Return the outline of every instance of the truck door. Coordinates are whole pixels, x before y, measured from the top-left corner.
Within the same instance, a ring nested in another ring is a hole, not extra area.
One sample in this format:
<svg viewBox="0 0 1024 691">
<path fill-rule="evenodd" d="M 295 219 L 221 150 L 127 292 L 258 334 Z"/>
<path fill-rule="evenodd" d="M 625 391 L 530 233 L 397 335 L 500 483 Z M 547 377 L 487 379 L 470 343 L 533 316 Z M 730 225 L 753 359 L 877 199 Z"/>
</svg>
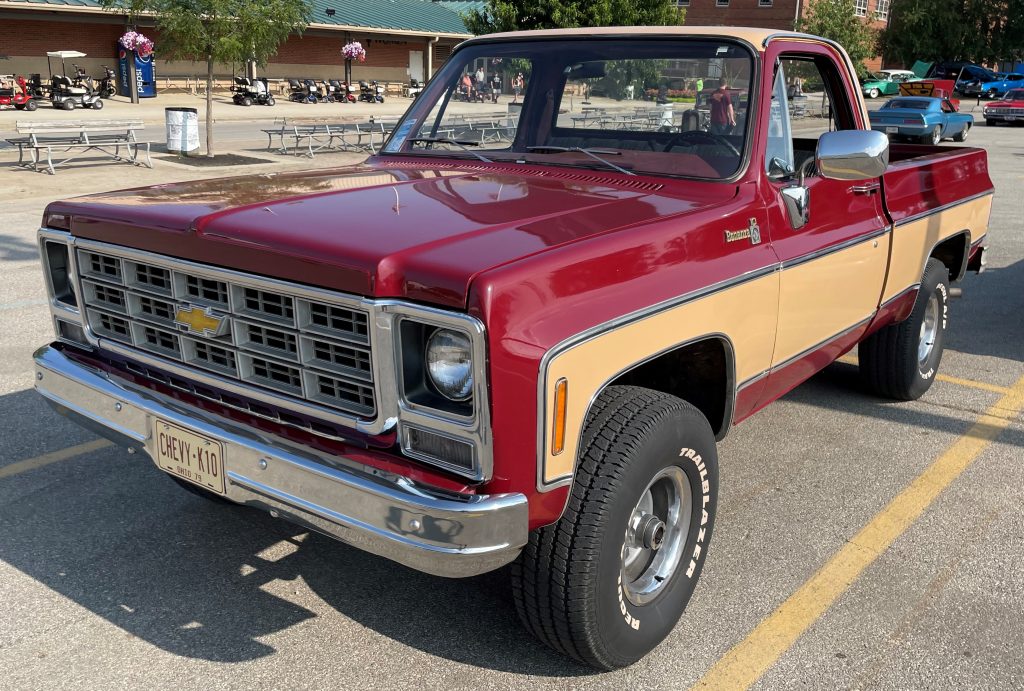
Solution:
<svg viewBox="0 0 1024 691">
<path fill-rule="evenodd" d="M 879 178 L 853 182 L 825 179 L 814 171 L 814 155 L 819 135 L 834 130 L 866 127 L 865 116 L 849 77 L 837 67 L 838 54 L 823 44 L 769 44 L 765 79 L 773 97 L 762 102 L 765 148 L 764 169 L 767 175 L 770 238 L 781 265 L 779 319 L 771 368 L 762 401 L 774 399 L 816 372 L 859 340 L 878 306 L 888 262 L 889 229 L 883 206 Z M 794 212 L 796 200 L 805 202 L 803 214 Z"/>
</svg>

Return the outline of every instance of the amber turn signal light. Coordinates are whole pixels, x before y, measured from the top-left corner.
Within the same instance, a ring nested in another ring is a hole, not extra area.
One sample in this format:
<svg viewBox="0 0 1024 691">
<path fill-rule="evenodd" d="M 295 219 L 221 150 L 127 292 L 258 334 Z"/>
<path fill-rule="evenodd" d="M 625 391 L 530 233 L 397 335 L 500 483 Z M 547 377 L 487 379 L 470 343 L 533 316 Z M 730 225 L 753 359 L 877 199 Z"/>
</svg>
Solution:
<svg viewBox="0 0 1024 691">
<path fill-rule="evenodd" d="M 551 451 L 552 455 L 558 455 L 564 450 L 566 427 L 567 393 L 567 380 L 564 377 L 555 383 L 553 414 L 552 434 Z"/>
</svg>

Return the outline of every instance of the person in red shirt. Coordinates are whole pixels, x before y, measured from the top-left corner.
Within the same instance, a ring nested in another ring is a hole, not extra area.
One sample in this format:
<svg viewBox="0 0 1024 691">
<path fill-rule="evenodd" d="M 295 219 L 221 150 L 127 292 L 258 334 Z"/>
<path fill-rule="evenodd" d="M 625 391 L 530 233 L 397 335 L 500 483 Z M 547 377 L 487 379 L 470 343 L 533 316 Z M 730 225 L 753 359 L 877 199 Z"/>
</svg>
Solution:
<svg viewBox="0 0 1024 691">
<path fill-rule="evenodd" d="M 736 124 L 735 113 L 726 82 L 723 78 L 719 84 L 718 88 L 710 97 L 710 111 L 711 121 L 710 126 L 712 134 L 729 135 Z"/>
</svg>

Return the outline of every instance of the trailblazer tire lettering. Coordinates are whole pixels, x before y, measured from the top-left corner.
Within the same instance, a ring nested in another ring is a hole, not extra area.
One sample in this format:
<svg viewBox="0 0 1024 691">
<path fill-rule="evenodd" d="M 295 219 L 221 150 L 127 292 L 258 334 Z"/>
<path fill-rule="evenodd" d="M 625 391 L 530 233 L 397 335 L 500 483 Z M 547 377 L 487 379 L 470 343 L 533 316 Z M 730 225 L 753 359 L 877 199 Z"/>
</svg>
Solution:
<svg viewBox="0 0 1024 691">
<path fill-rule="evenodd" d="M 640 623 L 639 619 L 632 616 L 625 604 L 622 583 L 621 571 L 617 579 L 617 592 L 620 612 L 628 626 L 634 630 L 639 630 Z"/>
<path fill-rule="evenodd" d="M 701 477 L 702 501 L 702 513 L 700 525 L 702 526 L 698 532 L 697 539 L 686 574 L 688 578 L 692 578 L 696 570 L 697 563 L 703 551 L 703 546 L 706 535 L 706 525 L 710 519 L 707 508 L 710 501 L 710 486 L 707 476 L 707 470 L 699 454 L 689 448 L 682 448 L 678 457 L 684 457 L 693 461 Z"/>
</svg>

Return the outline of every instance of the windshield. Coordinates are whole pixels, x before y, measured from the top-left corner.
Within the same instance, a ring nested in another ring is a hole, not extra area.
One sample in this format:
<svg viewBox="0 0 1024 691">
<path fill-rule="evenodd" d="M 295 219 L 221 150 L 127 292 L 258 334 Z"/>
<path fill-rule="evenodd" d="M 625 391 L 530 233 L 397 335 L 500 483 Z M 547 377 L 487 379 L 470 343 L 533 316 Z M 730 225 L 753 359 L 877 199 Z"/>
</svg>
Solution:
<svg viewBox="0 0 1024 691">
<path fill-rule="evenodd" d="M 1004 100 L 1024 100 L 1024 89 L 1014 89 L 1009 91 L 1004 95 Z"/>
<path fill-rule="evenodd" d="M 544 164 L 665 175 L 721 179 L 739 172 L 747 140 L 747 109 L 754 63 L 750 51 L 735 42 L 679 39 L 601 39 L 587 38 L 474 44 L 458 51 L 450 58 L 406 114 L 384 149 L 385 153 Z"/>
</svg>

